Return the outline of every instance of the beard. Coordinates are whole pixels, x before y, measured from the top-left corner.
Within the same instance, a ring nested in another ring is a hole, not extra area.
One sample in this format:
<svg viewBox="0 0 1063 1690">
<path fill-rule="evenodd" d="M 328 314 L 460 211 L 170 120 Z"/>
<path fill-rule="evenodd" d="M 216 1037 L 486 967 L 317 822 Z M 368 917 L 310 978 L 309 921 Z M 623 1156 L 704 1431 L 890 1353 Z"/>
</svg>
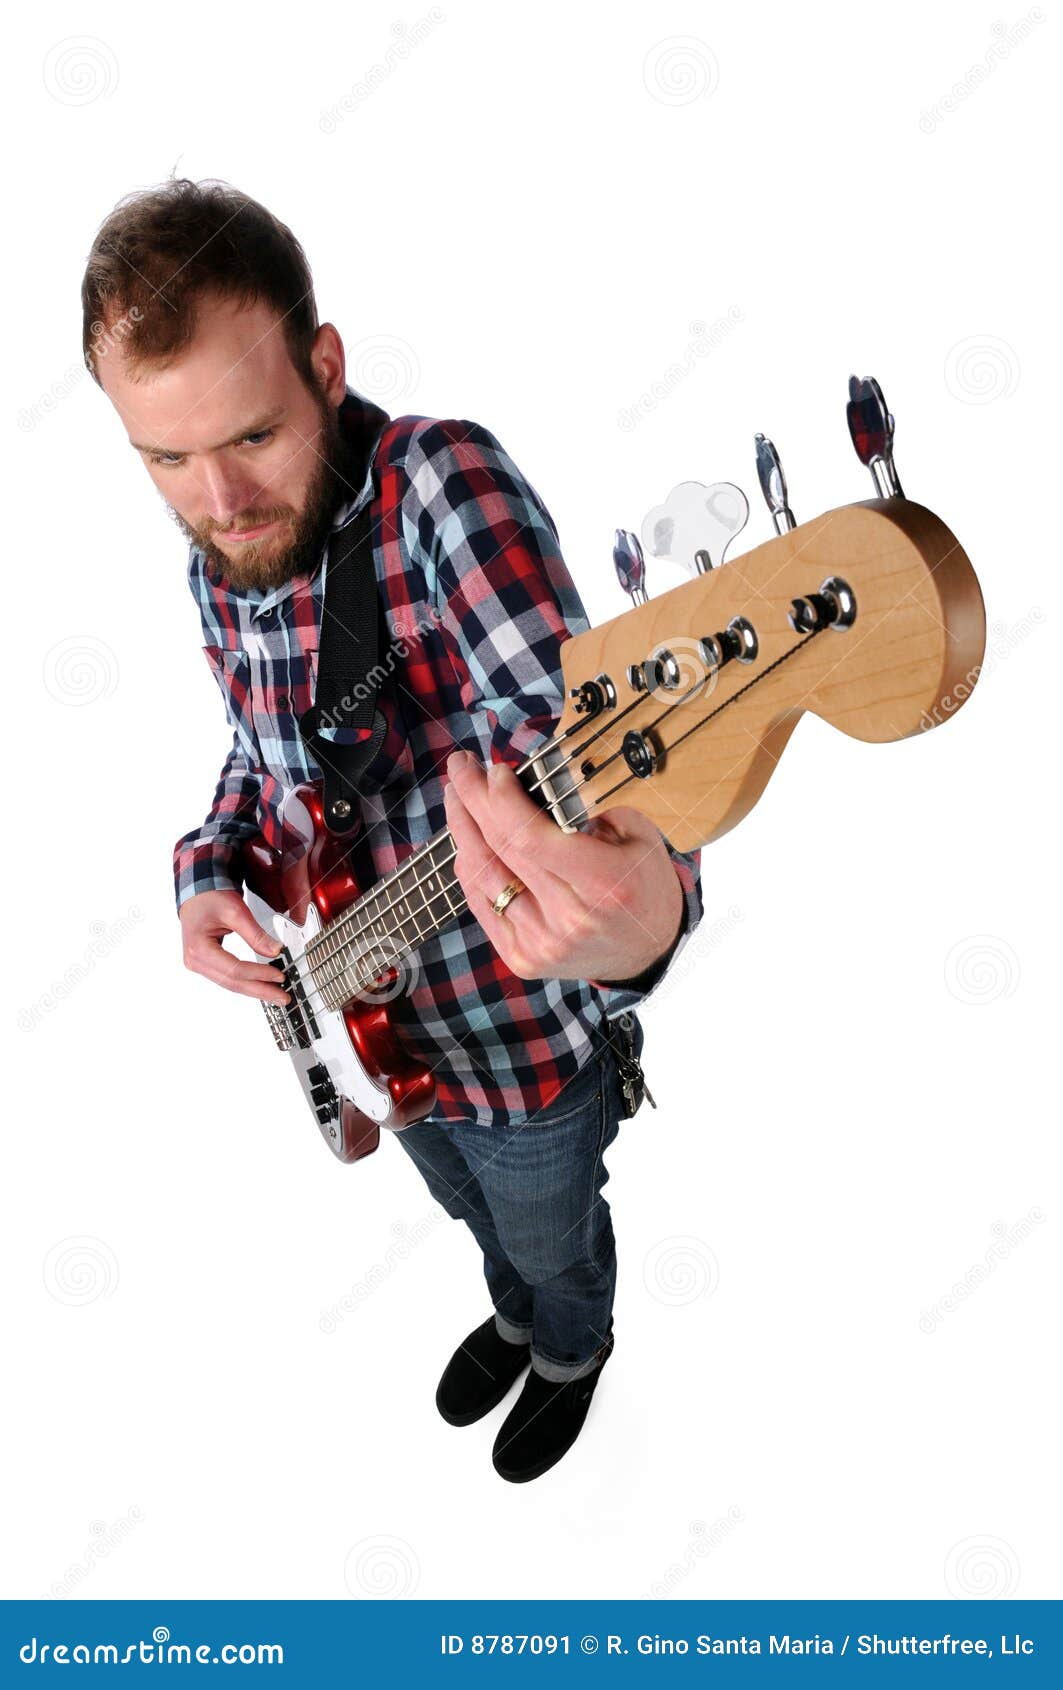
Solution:
<svg viewBox="0 0 1063 1690">
<path fill-rule="evenodd" d="M 228 555 L 211 538 L 223 529 L 213 523 L 202 529 L 189 524 L 171 505 L 168 512 L 189 541 L 204 552 L 208 573 L 222 578 L 239 591 L 255 590 L 265 592 L 316 569 L 331 529 L 333 517 L 342 500 L 361 490 L 352 479 L 358 475 L 357 457 L 342 433 L 337 410 L 318 394 L 320 440 L 316 448 L 315 467 L 300 511 L 288 506 L 275 506 L 240 514 L 239 519 L 226 525 L 231 529 L 248 528 L 275 521 L 285 524 L 289 532 L 286 544 L 282 532 L 242 544 L 236 557 Z"/>
</svg>

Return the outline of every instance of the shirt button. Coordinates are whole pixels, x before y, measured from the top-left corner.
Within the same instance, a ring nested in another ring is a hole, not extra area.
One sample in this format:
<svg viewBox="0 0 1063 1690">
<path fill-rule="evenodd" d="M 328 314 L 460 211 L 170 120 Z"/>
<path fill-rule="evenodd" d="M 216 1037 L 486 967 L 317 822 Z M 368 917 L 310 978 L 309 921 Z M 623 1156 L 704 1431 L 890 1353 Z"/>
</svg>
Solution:
<svg viewBox="0 0 1063 1690">
<path fill-rule="evenodd" d="M 260 612 L 260 615 L 263 620 L 270 618 L 273 614 L 273 607 L 269 607 Z"/>
<path fill-rule="evenodd" d="M 277 707 L 281 710 L 287 710 L 290 706 L 290 699 L 288 695 L 284 694 L 280 694 L 277 698 Z"/>
</svg>

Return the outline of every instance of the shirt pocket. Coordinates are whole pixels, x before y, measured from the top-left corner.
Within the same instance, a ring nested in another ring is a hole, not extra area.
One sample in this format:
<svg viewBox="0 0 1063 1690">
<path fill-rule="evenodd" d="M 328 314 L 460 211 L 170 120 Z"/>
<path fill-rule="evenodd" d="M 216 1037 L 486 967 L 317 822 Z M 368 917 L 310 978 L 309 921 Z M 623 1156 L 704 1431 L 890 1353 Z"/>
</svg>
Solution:
<svg viewBox="0 0 1063 1690">
<path fill-rule="evenodd" d="M 202 648 L 208 664 L 221 692 L 228 720 L 234 729 L 249 765 L 254 768 L 260 767 L 261 760 L 252 711 L 251 667 L 247 654 L 240 650 L 216 645 L 207 645 Z"/>
</svg>

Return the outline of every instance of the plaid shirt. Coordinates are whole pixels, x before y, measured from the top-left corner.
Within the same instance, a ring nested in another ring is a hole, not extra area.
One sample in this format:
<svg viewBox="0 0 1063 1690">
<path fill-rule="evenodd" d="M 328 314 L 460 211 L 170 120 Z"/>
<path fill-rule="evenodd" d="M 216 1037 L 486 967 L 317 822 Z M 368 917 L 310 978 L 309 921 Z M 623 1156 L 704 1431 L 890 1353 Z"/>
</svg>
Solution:
<svg viewBox="0 0 1063 1690">
<path fill-rule="evenodd" d="M 378 489 L 372 534 L 378 587 L 392 644 L 380 660 L 389 672 L 377 699 L 388 726 L 383 742 L 362 778 L 364 826 L 351 859 L 367 882 L 386 874 L 445 826 L 444 761 L 455 748 L 516 765 L 548 737 L 563 707 L 560 642 L 589 626 L 544 503 L 493 435 L 475 422 L 406 416 L 394 420 L 349 388 L 340 410 L 340 425 L 376 449 L 364 484 L 335 514 L 334 529 L 351 519 Z M 390 1006 L 405 1047 L 434 1071 L 439 1095 L 434 1115 L 497 1126 L 525 1119 L 550 1102 L 589 1056 L 601 1021 L 639 1003 L 673 957 L 631 985 L 604 987 L 586 981 L 518 979 L 491 947 L 475 917 L 466 911 L 411 959 L 411 988 Z M 234 589 L 192 546 L 187 577 L 202 619 L 206 658 L 222 693 L 233 736 L 208 816 L 173 849 L 177 904 L 210 889 L 241 889 L 236 857 L 241 842 L 257 833 L 279 846 L 281 802 L 294 786 L 323 778 L 299 735 L 298 718 L 313 704 L 327 549 L 314 571 L 266 592 Z M 702 914 L 698 853 L 671 853 L 686 901 L 679 949 Z"/>
</svg>

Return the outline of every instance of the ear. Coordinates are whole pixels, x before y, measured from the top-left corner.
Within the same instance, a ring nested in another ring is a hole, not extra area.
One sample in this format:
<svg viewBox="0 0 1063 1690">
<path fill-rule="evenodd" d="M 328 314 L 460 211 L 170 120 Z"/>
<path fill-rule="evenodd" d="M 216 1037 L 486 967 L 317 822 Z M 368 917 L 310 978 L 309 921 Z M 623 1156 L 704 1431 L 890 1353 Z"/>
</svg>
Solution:
<svg viewBox="0 0 1063 1690">
<path fill-rule="evenodd" d="M 311 362 L 320 387 L 329 403 L 337 407 L 343 402 L 346 391 L 345 352 L 339 332 L 332 323 L 324 323 L 319 326 L 311 350 Z"/>
</svg>

